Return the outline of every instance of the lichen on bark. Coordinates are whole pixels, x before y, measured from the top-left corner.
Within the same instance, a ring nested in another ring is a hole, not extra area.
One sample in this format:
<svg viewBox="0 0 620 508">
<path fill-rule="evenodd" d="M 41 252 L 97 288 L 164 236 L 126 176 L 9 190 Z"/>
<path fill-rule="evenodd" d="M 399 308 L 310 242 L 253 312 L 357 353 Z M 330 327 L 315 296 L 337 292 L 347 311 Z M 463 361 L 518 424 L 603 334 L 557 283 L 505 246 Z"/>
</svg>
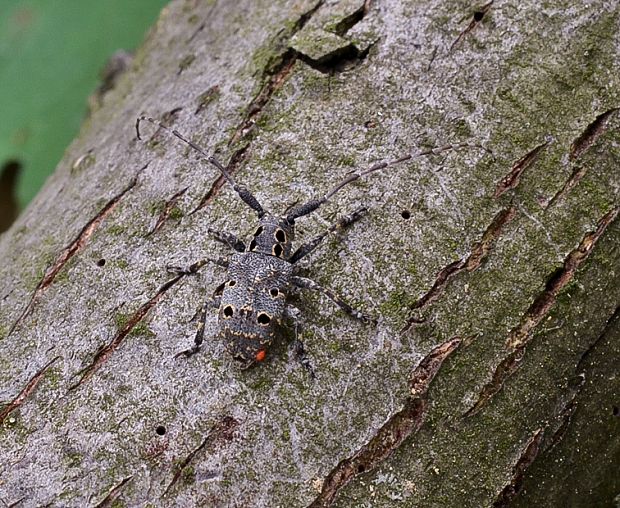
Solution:
<svg viewBox="0 0 620 508">
<path fill-rule="evenodd" d="M 520 2 L 519 9 L 502 2 L 483 4 L 401 1 L 200 2 L 176 0 L 166 8 L 131 65 L 89 119 L 39 196 L 0 241 L 0 455 L 1 501 L 26 506 L 462 506 L 593 505 L 609 502 L 618 491 L 618 440 L 611 437 L 618 416 L 610 401 L 619 388 L 609 357 L 617 356 L 618 318 L 620 100 L 618 7 L 608 2 Z M 206 256 L 221 257 L 223 248 L 206 234 L 209 227 L 248 236 L 257 220 L 216 171 L 163 131 L 147 130 L 144 143 L 135 140 L 134 121 L 141 114 L 157 117 L 228 162 L 232 174 L 274 212 L 324 193 L 353 169 L 408 154 L 419 155 L 347 187 L 316 214 L 298 222 L 298 238 L 311 238 L 363 203 L 370 211 L 363 219 L 302 262 L 306 273 L 379 319 L 376 326 L 362 326 L 313 293 L 298 296 L 305 347 L 318 378 L 312 381 L 291 350 L 293 329 L 286 329 L 262 366 L 246 371 L 236 371 L 216 337 L 216 315 L 209 315 L 203 353 L 188 360 L 174 356 L 192 343 L 198 306 L 226 276 L 216 266 L 206 266 L 198 277 L 169 275 L 165 266 L 186 266 Z M 573 483 L 565 485 L 567 459 L 576 464 Z M 515 344 L 515 330 L 528 332 Z"/>
</svg>

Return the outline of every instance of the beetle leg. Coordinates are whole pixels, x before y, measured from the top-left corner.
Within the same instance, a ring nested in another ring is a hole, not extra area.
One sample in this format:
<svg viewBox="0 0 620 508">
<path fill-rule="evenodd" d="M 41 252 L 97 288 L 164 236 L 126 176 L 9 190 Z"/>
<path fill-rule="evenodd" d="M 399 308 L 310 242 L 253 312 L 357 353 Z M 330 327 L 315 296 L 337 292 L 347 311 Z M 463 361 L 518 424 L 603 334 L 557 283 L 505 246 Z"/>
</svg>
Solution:
<svg viewBox="0 0 620 508">
<path fill-rule="evenodd" d="M 330 289 L 321 286 L 313 280 L 304 277 L 294 276 L 291 279 L 291 283 L 297 287 L 305 289 L 309 289 L 321 292 L 339 306 L 344 311 L 348 314 L 365 323 L 376 323 L 376 320 L 356 309 L 352 307 Z"/>
<path fill-rule="evenodd" d="M 306 354 L 304 344 L 302 340 L 300 330 L 301 326 L 296 321 L 295 326 L 295 339 L 293 345 L 293 351 L 297 361 L 307 370 L 310 376 L 313 380 L 317 378 L 314 370 Z"/>
<path fill-rule="evenodd" d="M 166 268 L 168 272 L 178 275 L 192 275 L 197 274 L 198 271 L 209 262 L 216 264 L 224 268 L 228 268 L 229 264 L 227 260 L 220 258 L 217 259 L 213 258 L 206 258 L 194 263 L 186 268 L 175 266 L 168 265 Z"/>
<path fill-rule="evenodd" d="M 298 308 L 290 304 L 285 307 L 284 312 L 284 317 L 289 320 L 295 322 L 301 313 L 299 309 Z"/>
<path fill-rule="evenodd" d="M 324 204 L 335 194 L 348 184 L 366 175 L 409 160 L 413 158 L 413 155 L 405 155 L 397 159 L 387 162 L 380 162 L 375 164 L 369 168 L 361 171 L 352 171 L 338 184 L 322 197 L 311 200 L 301 205 L 295 207 L 288 211 L 286 217 L 289 222 L 293 224 L 296 219 L 310 214 Z"/>
<path fill-rule="evenodd" d="M 342 230 L 360 219 L 368 209 L 367 207 L 360 207 L 351 214 L 341 218 L 326 231 L 310 241 L 303 244 L 293 253 L 289 260 L 293 264 L 312 252 L 319 246 L 327 235 L 337 230 Z"/>
<path fill-rule="evenodd" d="M 226 245 L 232 249 L 238 252 L 244 252 L 246 248 L 245 243 L 233 234 L 226 232 L 217 231 L 210 228 L 207 229 L 208 233 L 212 235 L 216 240 Z"/>
<path fill-rule="evenodd" d="M 199 324 L 194 340 L 194 345 L 189 349 L 180 352 L 175 355 L 175 358 L 182 356 L 189 357 L 199 352 L 201 346 L 204 339 L 204 331 L 206 322 L 206 318 L 209 308 L 214 308 L 216 309 L 220 307 L 221 300 L 221 296 L 215 296 L 206 300 L 205 301 L 200 312 Z"/>
</svg>

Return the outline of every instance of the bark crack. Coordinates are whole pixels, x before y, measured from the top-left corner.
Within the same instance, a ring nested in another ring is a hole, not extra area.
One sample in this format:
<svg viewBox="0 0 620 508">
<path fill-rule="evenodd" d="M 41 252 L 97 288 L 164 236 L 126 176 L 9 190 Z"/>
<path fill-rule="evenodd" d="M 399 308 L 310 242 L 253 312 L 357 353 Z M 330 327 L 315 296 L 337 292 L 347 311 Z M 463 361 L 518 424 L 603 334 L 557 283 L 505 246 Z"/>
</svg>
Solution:
<svg viewBox="0 0 620 508">
<path fill-rule="evenodd" d="M 520 491 L 526 471 L 536 458 L 540 450 L 542 441 L 544 436 L 544 428 L 539 428 L 530 437 L 513 468 L 511 481 L 503 488 L 493 504 L 493 508 L 502 508 L 507 507 L 512 500 Z"/>
<path fill-rule="evenodd" d="M 577 248 L 573 249 L 566 257 L 562 268 L 553 273 L 547 282 L 545 289 L 539 294 L 521 319 L 521 323 L 510 332 L 505 345 L 512 350 L 507 357 L 502 360 L 494 371 L 491 381 L 483 387 L 474 405 L 465 413 L 464 417 L 473 416 L 497 393 L 501 390 L 506 381 L 519 367 L 525 352 L 526 345 L 531 339 L 533 330 L 546 316 L 555 303 L 558 294 L 573 278 L 577 269 L 589 256 L 592 250 L 607 228 L 617 217 L 620 208 L 614 208 L 605 214 L 598 222 L 595 231 L 586 233 Z"/>
<path fill-rule="evenodd" d="M 191 451 L 179 465 L 172 479 L 164 491 L 163 497 L 168 496 L 171 490 L 181 477 L 182 474 L 194 459 L 196 455 L 209 445 L 213 446 L 230 442 L 234 438 L 234 434 L 240 422 L 231 416 L 225 416 L 218 421 L 209 431 L 207 435 L 202 441 L 200 445 Z"/>
<path fill-rule="evenodd" d="M 209 205 L 219 192 L 226 182 L 225 176 L 224 178 L 221 174 L 214 182 L 205 194 L 204 194 L 199 203 L 189 214 L 192 215 Z M 233 154 L 226 168 L 228 173 L 232 175 L 236 172 L 241 163 L 245 160 L 249 146 L 249 142 Z"/>
<path fill-rule="evenodd" d="M 494 198 L 498 198 L 508 190 L 513 189 L 519 185 L 520 178 L 524 171 L 534 164 L 539 157 L 542 150 L 549 145 L 550 141 L 546 141 L 545 143 L 540 144 L 513 164 L 510 172 L 498 183 L 494 194 Z"/>
<path fill-rule="evenodd" d="M 94 357 L 93 361 L 86 367 L 77 373 L 81 377 L 76 383 L 69 387 L 70 391 L 75 389 L 90 379 L 94 374 L 120 346 L 133 329 L 174 285 L 187 275 L 186 273 L 181 273 L 162 285 L 155 295 L 140 307 L 127 321 L 110 342 L 98 350 Z"/>
<path fill-rule="evenodd" d="M 0 424 L 2 424 L 8 415 L 13 411 L 23 405 L 26 400 L 33 392 L 51 366 L 61 357 L 57 356 L 51 360 L 44 366 L 30 379 L 26 385 L 14 399 L 5 406 L 4 406 L 0 412 Z"/>
<path fill-rule="evenodd" d="M 108 494 L 101 502 L 97 504 L 94 508 L 108 508 L 112 507 L 114 502 L 120 495 L 123 488 L 133 479 L 133 475 L 132 475 L 125 478 L 111 489 Z"/>
<path fill-rule="evenodd" d="M 8 332 L 7 337 L 11 335 L 20 323 L 29 316 L 41 295 L 54 281 L 57 275 L 67 263 L 72 258 L 82 250 L 90 238 L 105 219 L 108 216 L 112 213 L 126 194 L 135 187 L 138 178 L 141 173 L 148 165 L 148 163 L 142 167 L 130 182 L 128 186 L 110 200 L 82 229 L 72 242 L 61 251 L 53 262 L 47 269 L 43 277 L 35 289 L 28 303 Z"/>
<path fill-rule="evenodd" d="M 288 47 L 288 42 L 294 34 L 301 30 L 320 7 L 324 4 L 324 0 L 319 0 L 310 10 L 303 14 L 296 20 L 291 29 L 286 31 L 275 39 L 272 45 L 277 48 L 282 47 L 287 49 L 271 57 L 264 67 L 262 80 L 264 84 L 257 95 L 248 106 L 246 116 L 235 129 L 234 133 L 228 142 L 228 146 L 233 146 L 241 140 L 246 139 L 253 130 L 257 120 L 265 107 L 269 102 L 276 91 L 280 89 L 291 73 L 298 55 Z M 218 193 L 226 182 L 224 176 L 220 175 L 203 196 L 198 205 L 190 214 L 191 215 L 206 207 Z M 233 176 L 245 159 L 250 142 L 241 148 L 235 151 L 226 168 L 229 174 Z"/>
<path fill-rule="evenodd" d="M 562 268 L 556 271 L 549 279 L 543 292 L 539 294 L 523 317 L 521 324 L 510 333 L 506 343 L 507 347 L 515 349 L 523 346 L 529 341 L 532 331 L 544 318 L 555 303 L 558 294 L 572 279 L 583 262 L 587 260 L 592 250 L 607 228 L 617 218 L 620 208 L 616 207 L 607 212 L 598 222 L 595 231 L 587 233 L 583 238 L 578 247 L 571 251 L 565 259 Z"/>
<path fill-rule="evenodd" d="M 431 289 L 410 306 L 410 311 L 416 311 L 424 308 L 439 298 L 443 293 L 449 282 L 453 278 L 459 273 L 465 270 L 469 272 L 476 270 L 486 258 L 493 247 L 494 244 L 501 234 L 504 226 L 514 218 L 517 212 L 515 206 L 513 206 L 500 210 L 495 216 L 483 234 L 480 240 L 473 245 L 469 255 L 451 263 L 440 270 Z M 401 333 L 405 333 L 415 324 L 420 322 L 420 318 L 416 316 L 411 316 Z"/>
<path fill-rule="evenodd" d="M 419 364 L 413 371 L 410 377 L 409 384 L 411 396 L 406 399 L 401 410 L 390 417 L 386 423 L 381 427 L 369 441 L 350 457 L 341 460 L 338 464 L 327 476 L 323 482 L 321 492 L 308 508 L 325 508 L 331 506 L 340 490 L 354 478 L 375 468 L 387 459 L 411 435 L 417 432 L 423 423 L 427 411 L 428 403 L 427 396 L 430 385 L 445 360 L 462 342 L 462 338 L 456 337 L 435 347 Z"/>
<path fill-rule="evenodd" d="M 474 11 L 472 18 L 469 24 L 458 36 L 451 46 L 449 51 L 452 52 L 457 45 L 471 32 L 474 30 L 483 19 L 486 14 L 490 9 L 494 1 L 495 0 L 491 0 L 491 1 Z"/>
<path fill-rule="evenodd" d="M 620 108 L 613 108 L 596 117 L 594 121 L 589 124 L 579 137 L 574 140 L 569 149 L 569 159 L 573 162 L 578 159 L 595 144 L 598 139 L 606 132 L 608 123 L 613 116 Z M 549 201 L 545 208 L 548 208 L 561 199 L 577 185 L 583 177 L 588 173 L 589 166 L 579 166 L 574 168 L 571 175 L 566 181 L 562 187 Z"/>
<path fill-rule="evenodd" d="M 595 144 L 599 137 L 605 133 L 607 129 L 607 124 L 612 117 L 620 108 L 615 107 L 597 116 L 595 120 L 588 125 L 581 135 L 576 138 L 571 145 L 569 152 L 569 158 L 574 161 L 581 157 L 589 148 Z"/>
<path fill-rule="evenodd" d="M 164 209 L 160 214 L 155 225 L 151 231 L 147 233 L 147 237 L 152 235 L 161 229 L 170 216 L 178 201 L 185 193 L 188 189 L 188 187 L 185 187 L 173 195 L 166 203 Z"/>
</svg>

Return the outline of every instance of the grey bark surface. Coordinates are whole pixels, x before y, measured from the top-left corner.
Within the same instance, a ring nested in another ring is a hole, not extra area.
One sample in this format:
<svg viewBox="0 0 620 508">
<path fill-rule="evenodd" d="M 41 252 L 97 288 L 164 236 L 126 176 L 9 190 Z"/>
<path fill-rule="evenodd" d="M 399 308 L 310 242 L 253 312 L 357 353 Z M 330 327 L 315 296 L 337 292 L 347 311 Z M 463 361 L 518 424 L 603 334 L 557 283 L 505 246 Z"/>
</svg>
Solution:
<svg viewBox="0 0 620 508">
<path fill-rule="evenodd" d="M 4 506 L 143 506 L 284 507 L 609 506 L 620 491 L 619 375 L 620 225 L 618 220 L 620 149 L 620 9 L 615 1 L 498 2 L 473 6 L 466 2 L 377 0 L 373 2 L 283 1 L 202 2 L 172 1 L 115 87 L 104 96 L 41 193 L 0 241 L 0 499 Z M 136 141 L 133 122 L 141 113 L 161 119 L 228 162 L 233 174 L 273 212 L 323 194 L 352 170 L 408 154 L 423 154 L 347 187 L 317 213 L 297 222 L 298 239 L 310 239 L 362 204 L 370 208 L 366 217 L 303 260 L 304 272 L 378 319 L 377 325 L 362 325 L 312 291 L 295 297 L 308 356 L 318 376 L 314 381 L 293 357 L 291 329 L 286 329 L 261 366 L 237 371 L 216 336 L 216 313 L 209 315 L 202 353 L 187 360 L 174 355 L 192 344 L 198 307 L 226 277 L 223 269 L 208 264 L 197 277 L 167 274 L 166 265 L 186 266 L 207 256 L 221 257 L 227 250 L 206 234 L 209 227 L 249 237 L 257 220 L 215 170 L 166 133 L 144 124 L 144 142 Z"/>
</svg>

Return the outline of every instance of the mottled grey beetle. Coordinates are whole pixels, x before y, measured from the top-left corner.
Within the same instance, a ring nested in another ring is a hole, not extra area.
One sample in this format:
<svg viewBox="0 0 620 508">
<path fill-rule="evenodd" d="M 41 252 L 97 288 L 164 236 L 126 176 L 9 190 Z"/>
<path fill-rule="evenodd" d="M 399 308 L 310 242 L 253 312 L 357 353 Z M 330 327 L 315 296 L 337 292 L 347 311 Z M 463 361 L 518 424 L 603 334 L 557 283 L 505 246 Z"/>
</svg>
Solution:
<svg viewBox="0 0 620 508">
<path fill-rule="evenodd" d="M 228 269 L 228 280 L 217 288 L 212 298 L 206 301 L 201 311 L 199 327 L 192 348 L 181 353 L 189 356 L 197 352 L 202 344 L 207 310 L 211 307 L 219 309 L 218 321 L 220 334 L 224 340 L 226 349 L 243 369 L 265 359 L 267 349 L 274 339 L 276 327 L 284 317 L 293 318 L 297 310 L 286 304 L 286 297 L 292 288 L 312 289 L 323 293 L 348 314 L 365 322 L 372 321 L 369 317 L 349 305 L 332 291 L 307 278 L 295 275 L 297 262 L 317 248 L 329 233 L 347 226 L 358 220 L 367 209 L 363 206 L 351 214 L 342 218 L 322 234 L 292 251 L 295 220 L 315 211 L 343 187 L 365 175 L 412 158 L 410 154 L 393 161 L 379 163 L 361 172 L 352 172 L 326 195 L 290 209 L 284 216 L 278 217 L 266 211 L 248 189 L 236 183 L 223 165 L 203 149 L 176 131 L 168 128 L 152 118 L 141 116 L 136 120 L 136 134 L 140 140 L 139 126 L 141 121 L 148 121 L 169 132 L 198 152 L 211 164 L 217 167 L 242 200 L 258 214 L 259 223 L 248 245 L 233 234 L 208 230 L 216 239 L 236 251 L 228 261 L 218 260 L 214 262 Z M 175 269 L 184 273 L 194 273 L 209 260 L 202 260 L 185 270 Z M 303 348 L 300 343 L 297 349 L 303 357 Z"/>
</svg>

